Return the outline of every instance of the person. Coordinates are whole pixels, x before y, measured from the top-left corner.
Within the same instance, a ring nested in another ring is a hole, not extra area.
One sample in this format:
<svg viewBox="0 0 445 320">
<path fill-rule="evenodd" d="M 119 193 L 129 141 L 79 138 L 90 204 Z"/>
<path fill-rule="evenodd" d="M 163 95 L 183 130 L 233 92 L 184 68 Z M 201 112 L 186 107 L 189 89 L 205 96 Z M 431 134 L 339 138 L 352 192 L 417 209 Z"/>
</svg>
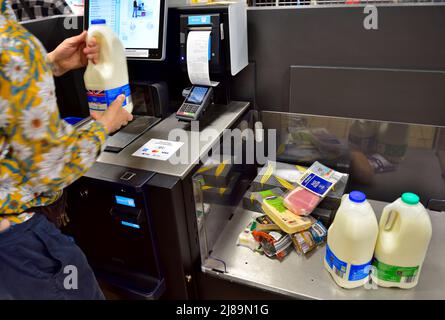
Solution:
<svg viewBox="0 0 445 320">
<path fill-rule="evenodd" d="M 80 177 L 92 166 L 107 136 L 132 120 L 132 116 L 121 107 L 125 97 L 121 96 L 101 115 L 93 114 L 94 121 L 86 127 L 76 130 L 60 118 L 56 101 L 53 75 L 59 76 L 71 70 L 85 66 L 89 62 L 98 63 L 100 56 L 99 44 L 93 39 L 87 43 L 87 33 L 66 39 L 52 52 L 47 54 L 41 43 L 17 22 L 8 0 L 0 0 L 0 283 L 0 299 L 103 299 L 104 296 L 84 255 L 79 248 L 52 223 L 45 217 L 46 208 L 52 207 L 60 201 L 63 189 Z M 68 275 L 74 277 L 67 280 Z"/>
<path fill-rule="evenodd" d="M 133 2 L 133 13 L 132 17 L 137 18 L 138 14 L 138 2 L 135 0 Z"/>
<path fill-rule="evenodd" d="M 24 21 L 38 19 L 51 16 L 64 14 L 67 15 L 73 14 L 73 13 L 69 5 L 63 0 L 46 0 L 40 1 L 18 0 L 11 0 L 11 6 L 14 11 L 18 21 Z"/>
</svg>

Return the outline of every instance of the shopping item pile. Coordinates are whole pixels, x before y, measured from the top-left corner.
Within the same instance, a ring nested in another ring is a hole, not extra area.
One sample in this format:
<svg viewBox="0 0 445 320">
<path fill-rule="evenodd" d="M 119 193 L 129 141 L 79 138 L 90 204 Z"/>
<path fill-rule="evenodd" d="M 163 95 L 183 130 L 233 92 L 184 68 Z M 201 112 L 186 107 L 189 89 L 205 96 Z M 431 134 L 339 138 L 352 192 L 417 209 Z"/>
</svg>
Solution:
<svg viewBox="0 0 445 320">
<path fill-rule="evenodd" d="M 249 190 L 244 197 L 243 203 L 244 207 L 250 210 L 263 213 L 252 221 L 239 236 L 238 245 L 247 247 L 254 251 L 264 253 L 267 257 L 282 260 L 294 249 L 300 254 L 306 254 L 325 242 L 327 231 L 322 219 L 329 223 L 332 217 L 320 217 L 313 215 L 319 210 L 318 206 L 325 200 L 330 192 L 334 191 L 337 184 L 342 185 L 341 180 L 344 184 L 343 193 L 346 186 L 348 176 L 331 169 L 317 162 L 308 168 L 269 161 L 260 171 Z"/>
</svg>

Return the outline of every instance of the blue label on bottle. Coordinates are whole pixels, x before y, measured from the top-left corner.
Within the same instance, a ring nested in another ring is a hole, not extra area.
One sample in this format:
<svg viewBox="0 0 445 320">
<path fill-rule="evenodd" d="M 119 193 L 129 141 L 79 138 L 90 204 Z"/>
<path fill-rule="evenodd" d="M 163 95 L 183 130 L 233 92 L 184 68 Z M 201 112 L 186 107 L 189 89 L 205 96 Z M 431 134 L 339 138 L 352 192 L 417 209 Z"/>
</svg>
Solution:
<svg viewBox="0 0 445 320">
<path fill-rule="evenodd" d="M 351 265 L 348 280 L 350 281 L 354 281 L 361 280 L 369 276 L 370 268 L 372 260 L 368 261 L 370 262 L 360 265 Z"/>
<path fill-rule="evenodd" d="M 301 184 L 302 186 L 315 193 L 318 195 L 323 196 L 328 192 L 333 183 L 330 182 L 318 176 L 313 173 L 310 173 L 303 181 Z"/>
<path fill-rule="evenodd" d="M 330 248 L 329 245 L 326 245 L 326 254 L 325 258 L 327 263 L 331 269 L 335 272 L 335 274 L 341 278 L 345 278 L 345 277 L 347 270 L 347 263 L 337 258 Z"/>
<path fill-rule="evenodd" d="M 129 84 L 120 87 L 107 90 L 87 90 L 87 102 L 88 100 L 90 110 L 97 111 L 104 111 L 113 103 L 120 94 L 124 94 L 126 97 L 122 105 L 124 108 L 128 103 L 128 99 L 131 95 L 131 90 Z"/>
</svg>

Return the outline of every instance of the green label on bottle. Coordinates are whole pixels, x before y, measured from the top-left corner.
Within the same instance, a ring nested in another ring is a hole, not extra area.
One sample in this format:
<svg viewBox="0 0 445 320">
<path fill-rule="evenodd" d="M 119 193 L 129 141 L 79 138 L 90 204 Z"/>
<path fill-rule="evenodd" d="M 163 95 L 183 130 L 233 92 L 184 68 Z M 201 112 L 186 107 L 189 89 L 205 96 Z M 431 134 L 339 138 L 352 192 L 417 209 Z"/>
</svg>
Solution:
<svg viewBox="0 0 445 320">
<path fill-rule="evenodd" d="M 381 262 L 375 259 L 373 265 L 376 269 L 376 275 L 378 279 L 385 281 L 393 282 L 398 283 L 410 283 L 415 281 L 418 274 L 419 266 L 411 267 L 404 267 L 389 265 Z"/>
</svg>

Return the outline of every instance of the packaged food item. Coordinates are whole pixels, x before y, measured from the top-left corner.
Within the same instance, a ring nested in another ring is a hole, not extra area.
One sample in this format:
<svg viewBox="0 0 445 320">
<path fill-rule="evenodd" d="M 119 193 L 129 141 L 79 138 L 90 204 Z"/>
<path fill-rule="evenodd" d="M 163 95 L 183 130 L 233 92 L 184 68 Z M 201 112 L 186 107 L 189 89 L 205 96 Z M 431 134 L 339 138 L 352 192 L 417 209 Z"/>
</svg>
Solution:
<svg viewBox="0 0 445 320">
<path fill-rule="evenodd" d="M 202 166 L 198 169 L 197 174 L 202 175 L 207 185 L 218 187 L 223 187 L 228 185 L 230 181 L 232 172 L 234 167 L 234 159 L 231 157 L 225 157 L 221 160 L 216 158 L 210 158 L 206 160 Z"/>
<path fill-rule="evenodd" d="M 316 161 L 312 166 L 308 168 L 298 181 L 299 187 L 287 194 L 284 202 L 285 206 L 297 215 L 309 215 L 326 196 L 336 184 L 343 176 L 343 174 L 329 168 Z"/>
<path fill-rule="evenodd" d="M 377 140 L 377 135 L 379 127 L 378 123 L 373 121 L 359 120 L 354 120 L 349 130 L 348 140 L 351 147 L 360 151 L 366 154 L 371 154 L 369 153 L 375 152 Z"/>
<path fill-rule="evenodd" d="M 236 188 L 240 177 L 240 173 L 235 172 L 232 176 L 228 185 L 224 187 L 218 187 L 205 184 L 201 188 L 203 196 L 205 202 L 210 203 L 214 203 L 224 205 L 232 205 L 237 195 L 234 191 Z"/>
<path fill-rule="evenodd" d="M 305 216 L 310 214 L 318 204 L 320 201 L 320 197 L 309 191 L 301 187 L 297 187 L 297 188 L 290 192 L 284 199 L 284 203 L 285 207 L 294 213 L 301 216 Z"/>
<path fill-rule="evenodd" d="M 250 249 L 255 252 L 262 252 L 261 243 L 256 241 L 252 233 L 255 229 L 256 227 L 256 223 L 252 220 L 249 224 L 240 234 L 237 241 L 237 245 L 240 246 L 246 247 Z"/>
<path fill-rule="evenodd" d="M 326 196 L 318 205 L 317 207 L 320 208 L 330 210 L 337 210 L 339 207 L 341 203 L 341 199 L 342 197 L 345 193 L 348 186 L 349 180 L 349 174 L 343 174 L 341 179 L 334 185 L 330 191 Z"/>
<path fill-rule="evenodd" d="M 269 196 L 283 196 L 284 192 L 279 188 L 273 188 L 273 189 L 256 192 L 252 192 L 250 187 L 250 189 L 244 194 L 243 201 L 243 206 L 245 209 L 257 212 L 263 213 L 262 207 L 261 209 L 263 199 Z"/>
<path fill-rule="evenodd" d="M 259 173 L 252 183 L 252 189 L 254 192 L 261 191 L 274 188 L 279 187 L 285 190 L 293 190 L 295 187 L 297 182 L 303 173 L 305 172 L 306 168 L 296 165 L 292 165 L 280 162 L 268 161 L 266 165 L 260 169 Z"/>
<path fill-rule="evenodd" d="M 292 240 L 294 245 L 294 247 L 298 254 L 306 254 L 325 242 L 327 235 L 327 230 L 320 221 L 315 222 L 308 230 L 304 231 L 291 235 Z"/>
<path fill-rule="evenodd" d="M 285 207 L 283 201 L 284 201 L 283 197 L 274 195 L 268 197 L 263 200 L 262 208 L 264 212 L 270 217 L 272 221 L 280 227 L 280 229 L 289 234 L 291 234 L 308 229 L 315 221 L 312 217 L 307 217 L 299 216 L 293 213 Z"/>
<path fill-rule="evenodd" d="M 253 230 L 252 234 L 257 242 L 261 243 L 262 248 L 264 253 L 270 258 L 275 258 L 281 261 L 289 254 L 292 249 L 292 241 L 290 236 L 281 231 L 265 231 Z"/>
<path fill-rule="evenodd" d="M 255 220 L 256 224 L 256 228 L 254 229 L 261 231 L 279 231 L 281 230 L 279 226 L 274 223 L 267 215 L 263 215 L 261 216 L 256 218 Z"/>
</svg>

